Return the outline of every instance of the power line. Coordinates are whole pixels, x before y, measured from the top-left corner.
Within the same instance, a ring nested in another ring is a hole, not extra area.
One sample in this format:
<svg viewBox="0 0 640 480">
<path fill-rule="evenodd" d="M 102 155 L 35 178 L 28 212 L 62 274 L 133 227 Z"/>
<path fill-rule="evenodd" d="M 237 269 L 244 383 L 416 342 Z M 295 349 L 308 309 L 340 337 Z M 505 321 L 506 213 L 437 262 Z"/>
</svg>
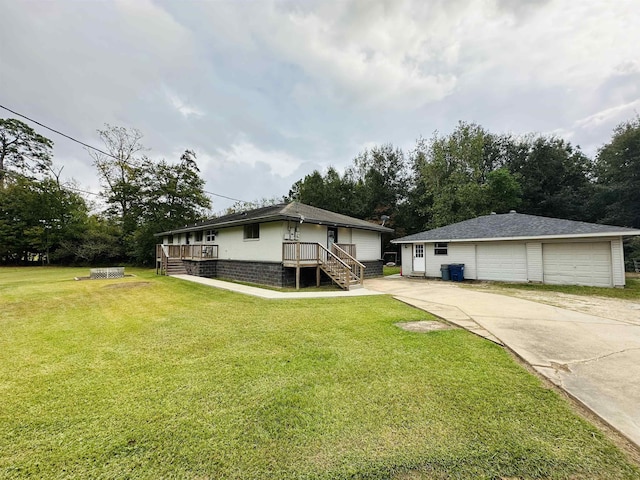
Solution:
<svg viewBox="0 0 640 480">
<path fill-rule="evenodd" d="M 5 106 L 0 104 L 0 108 L 2 108 L 12 113 L 28 120 L 44 128 L 62 136 L 72 141 L 110 157 L 119 160 L 117 157 L 102 150 L 85 143 L 59 131 L 41 123 L 27 116 L 17 112 Z"/>
<path fill-rule="evenodd" d="M 117 157 L 98 148 L 81 141 L 73 137 L 48 126 L 29 117 L 0 104 L 0 108 L 4 109 L 14 114 L 30 121 L 46 129 L 64 137 L 85 147 L 120 161 L 123 159 Z M 252 203 L 247 201 L 204 190 L 203 191 L 204 193 L 229 200 L 247 203 Z M 93 194 L 97 196 L 101 194 Z"/>
</svg>

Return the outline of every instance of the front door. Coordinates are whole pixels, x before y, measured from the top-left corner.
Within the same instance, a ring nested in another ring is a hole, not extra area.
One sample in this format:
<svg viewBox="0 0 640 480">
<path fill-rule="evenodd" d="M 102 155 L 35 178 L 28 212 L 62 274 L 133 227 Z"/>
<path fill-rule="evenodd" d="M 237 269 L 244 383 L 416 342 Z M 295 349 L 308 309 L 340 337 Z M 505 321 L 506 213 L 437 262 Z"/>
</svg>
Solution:
<svg viewBox="0 0 640 480">
<path fill-rule="evenodd" d="M 425 272 L 425 263 L 424 252 L 425 244 L 413 244 L 413 272 Z"/>
<path fill-rule="evenodd" d="M 333 243 L 337 243 L 338 241 L 338 229 L 335 227 L 328 227 L 327 232 L 327 247 L 329 251 L 331 251 Z"/>
</svg>

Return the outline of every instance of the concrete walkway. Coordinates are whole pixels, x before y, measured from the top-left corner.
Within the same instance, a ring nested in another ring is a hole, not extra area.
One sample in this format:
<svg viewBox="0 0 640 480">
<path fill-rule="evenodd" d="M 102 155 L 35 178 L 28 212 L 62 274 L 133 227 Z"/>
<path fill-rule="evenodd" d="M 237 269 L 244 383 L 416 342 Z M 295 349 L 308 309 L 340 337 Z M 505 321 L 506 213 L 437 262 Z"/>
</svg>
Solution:
<svg viewBox="0 0 640 480">
<path fill-rule="evenodd" d="M 409 279 L 400 276 L 366 280 L 367 289 L 390 294 L 399 300 L 430 312 L 444 319 L 498 343 L 504 344 L 527 362 L 540 373 L 578 400 L 640 447 L 640 324 L 591 315 L 504 295 L 476 291 L 448 282 Z"/>
<path fill-rule="evenodd" d="M 289 299 L 312 298 L 324 298 L 347 297 L 374 295 L 381 295 L 385 293 L 374 291 L 364 288 L 357 288 L 346 291 L 325 291 L 283 292 L 218 280 L 189 275 L 173 275 L 172 277 L 226 290 L 267 299 Z"/>
</svg>

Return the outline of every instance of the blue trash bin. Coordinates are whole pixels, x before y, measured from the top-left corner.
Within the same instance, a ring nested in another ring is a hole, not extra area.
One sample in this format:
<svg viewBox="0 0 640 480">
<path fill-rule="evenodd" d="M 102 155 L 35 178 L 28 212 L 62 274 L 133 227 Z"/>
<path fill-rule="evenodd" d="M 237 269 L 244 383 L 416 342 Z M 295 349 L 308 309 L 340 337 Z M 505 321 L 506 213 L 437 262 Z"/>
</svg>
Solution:
<svg viewBox="0 0 640 480">
<path fill-rule="evenodd" d="M 464 279 L 464 264 L 452 264 L 449 266 L 449 270 L 451 281 L 462 282 Z"/>
<path fill-rule="evenodd" d="M 449 281 L 451 279 L 450 274 L 450 265 L 448 264 L 442 264 L 441 267 L 441 279 L 445 281 Z"/>
</svg>

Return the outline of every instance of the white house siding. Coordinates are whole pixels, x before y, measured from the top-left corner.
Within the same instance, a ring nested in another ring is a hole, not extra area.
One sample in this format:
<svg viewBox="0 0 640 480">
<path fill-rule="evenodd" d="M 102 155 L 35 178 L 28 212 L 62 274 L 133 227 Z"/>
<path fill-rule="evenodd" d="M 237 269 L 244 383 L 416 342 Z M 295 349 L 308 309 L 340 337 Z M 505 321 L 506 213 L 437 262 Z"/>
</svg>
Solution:
<svg viewBox="0 0 640 480">
<path fill-rule="evenodd" d="M 338 242 L 336 243 L 343 243 L 348 244 L 352 243 L 352 234 L 351 229 L 347 228 L 341 228 L 343 227 L 339 228 L 338 229 Z"/>
<path fill-rule="evenodd" d="M 477 279 L 475 245 L 471 243 L 460 243 L 454 242 L 448 244 L 447 255 L 434 255 L 434 243 L 425 243 L 425 249 L 426 271 L 424 276 L 431 277 L 441 277 L 441 264 L 464 264 L 464 277 L 467 279 Z"/>
<path fill-rule="evenodd" d="M 244 229 L 242 226 L 236 227 L 222 228 L 218 230 L 218 234 L 215 242 L 218 246 L 218 255 L 220 259 L 265 261 L 269 261 L 278 262 L 282 261 L 282 245 L 283 239 L 286 229 L 286 222 L 271 222 L 260 224 L 260 239 L 244 239 Z"/>
<path fill-rule="evenodd" d="M 402 270 L 403 275 L 410 275 L 412 272 L 413 253 L 412 244 L 407 243 L 400 246 L 400 250 Z"/>
<path fill-rule="evenodd" d="M 599 241 L 595 242 L 578 242 L 544 243 L 543 250 L 544 283 L 552 284 L 566 284 L 609 287 L 613 285 L 612 278 L 612 248 L 611 241 Z"/>
<path fill-rule="evenodd" d="M 525 242 L 512 242 L 506 241 L 503 242 L 478 243 L 476 252 L 477 270 L 477 279 L 484 280 L 523 282 L 527 282 L 527 258 Z"/>
<path fill-rule="evenodd" d="M 622 286 L 626 285 L 625 276 L 624 255 L 622 238 L 619 237 L 611 240 L 612 273 L 613 286 Z"/>
<path fill-rule="evenodd" d="M 528 281 L 533 282 L 543 282 L 543 265 L 542 242 L 526 242 L 526 252 L 527 274 Z"/>
<path fill-rule="evenodd" d="M 359 261 L 367 261 L 378 260 L 382 258 L 381 247 L 381 237 L 379 232 L 366 230 L 352 229 L 351 243 L 356 244 L 356 256 Z M 342 241 L 339 236 L 339 241 Z"/>
<path fill-rule="evenodd" d="M 298 226 L 299 234 L 299 242 L 310 242 L 319 243 L 327 247 L 327 229 L 326 225 L 320 225 L 307 223 L 303 223 Z"/>
</svg>

